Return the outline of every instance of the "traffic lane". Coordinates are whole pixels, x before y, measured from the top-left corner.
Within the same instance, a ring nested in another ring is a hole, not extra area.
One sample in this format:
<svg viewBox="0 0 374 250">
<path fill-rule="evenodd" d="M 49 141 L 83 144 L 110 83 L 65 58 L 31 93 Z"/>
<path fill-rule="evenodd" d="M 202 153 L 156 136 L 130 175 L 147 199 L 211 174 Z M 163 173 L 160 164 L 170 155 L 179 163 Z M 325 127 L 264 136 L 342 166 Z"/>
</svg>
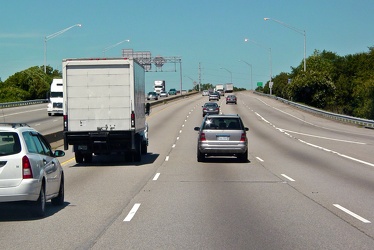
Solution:
<svg viewBox="0 0 374 250">
<path fill-rule="evenodd" d="M 274 127 L 266 125 L 261 119 L 257 119 L 257 115 L 249 111 L 248 116 L 244 117 L 244 123 L 249 125 L 250 129 L 249 133 L 250 139 L 250 154 L 257 155 L 256 159 L 268 169 L 275 174 L 285 180 L 290 177 L 297 182 L 292 181 L 290 185 L 296 187 L 300 192 L 328 209 L 333 213 L 343 218 L 364 231 L 369 235 L 373 235 L 373 230 L 371 226 L 341 212 L 333 204 L 345 204 L 354 211 L 370 221 L 372 221 L 373 216 L 372 207 L 374 206 L 372 196 L 372 192 L 374 188 L 372 183 L 373 175 L 372 168 L 345 158 L 327 151 L 316 148 L 301 142 L 278 131 Z"/>
<path fill-rule="evenodd" d="M 43 134 L 48 134 L 58 132 L 63 130 L 63 116 L 53 116 L 49 117 L 47 113 L 47 103 L 42 103 L 44 104 L 40 104 L 25 106 L 10 108 L 3 109 L 0 115 L 0 119 L 4 122 L 15 123 L 27 123 L 31 127 L 36 129 Z"/>
<path fill-rule="evenodd" d="M 249 163 L 238 163 L 235 158 L 226 157 L 222 158 L 215 157 L 203 163 L 196 162 L 196 140 L 190 139 L 198 136 L 192 129 L 201 119 L 198 111 L 194 116 L 194 122 L 185 124 L 186 133 L 184 129 L 177 143 L 171 150 L 169 157 L 159 168 L 155 176 L 133 200 L 121 216 L 122 220 L 117 220 L 105 233 L 95 245 L 93 249 L 101 249 L 106 246 L 114 248 L 153 248 L 158 249 L 173 248 L 246 249 L 250 247 L 256 249 L 314 249 L 318 248 L 337 249 L 345 249 L 349 246 L 355 248 L 370 249 L 372 240 L 296 190 L 260 164 L 251 155 Z M 131 220 L 125 220 L 133 212 Z"/>
<path fill-rule="evenodd" d="M 43 219 L 34 219 L 31 215 L 16 214 L 11 218 L 2 218 L 3 223 L 0 227 L 0 231 L 2 235 L 2 247 L 10 249 L 15 246 L 24 246 L 26 237 L 29 249 L 38 248 L 41 244 L 49 249 L 58 245 L 60 249 L 80 248 L 85 249 L 89 248 L 108 226 L 116 219 L 118 215 L 137 193 L 139 193 L 145 182 L 152 176 L 157 165 L 155 161 L 154 154 L 150 153 L 143 158 L 141 163 L 124 163 L 121 156 L 107 156 L 93 157 L 93 164 L 76 164 L 70 148 L 63 160 L 65 177 L 65 203 L 63 207 L 53 208 L 48 201 L 47 210 L 47 217 Z M 156 150 L 165 148 L 165 141 L 157 141 L 152 142 Z M 44 233 L 35 235 L 35 228 L 43 228 Z M 151 129 L 151 133 L 158 134 L 158 130 Z M 178 129 L 170 123 L 170 129 Z M 20 238 L 19 234 L 25 236 Z"/>
<path fill-rule="evenodd" d="M 244 100 L 244 104 L 248 109 L 256 114 L 256 118 L 263 121 L 264 126 L 269 126 L 288 136 L 298 140 L 303 143 L 337 154 L 340 154 L 355 161 L 361 161 L 370 166 L 374 166 L 371 155 L 374 149 L 374 130 L 357 127 L 328 120 L 321 117 L 311 115 L 300 110 L 293 111 L 292 116 L 286 109 L 290 107 L 280 102 L 274 103 L 272 99 L 266 98 L 273 102 L 271 105 L 267 104 L 268 101 L 263 96 L 261 102 L 268 105 L 261 105 L 254 109 L 250 107 L 258 105 L 259 97 L 251 98 L 250 96 Z M 309 115 L 308 122 L 300 119 L 295 119 L 297 116 L 301 117 L 303 115 L 296 115 L 296 111 L 299 113 L 305 113 L 305 117 Z M 327 124 L 323 127 L 319 126 L 313 124 L 320 124 L 322 123 Z"/>
<path fill-rule="evenodd" d="M 318 132 L 321 136 L 334 134 L 344 140 L 351 140 L 355 139 L 369 143 L 369 142 L 373 142 L 374 136 L 374 131 L 369 129 L 365 129 L 359 126 L 343 123 L 321 117 L 308 112 L 306 112 L 268 97 L 260 96 L 250 93 L 242 93 L 246 98 L 242 100 L 252 112 L 261 112 L 263 109 L 265 112 L 259 114 L 272 125 L 276 121 L 275 125 L 280 129 L 291 130 L 298 132 L 309 133 L 313 134 L 313 131 Z"/>
</svg>

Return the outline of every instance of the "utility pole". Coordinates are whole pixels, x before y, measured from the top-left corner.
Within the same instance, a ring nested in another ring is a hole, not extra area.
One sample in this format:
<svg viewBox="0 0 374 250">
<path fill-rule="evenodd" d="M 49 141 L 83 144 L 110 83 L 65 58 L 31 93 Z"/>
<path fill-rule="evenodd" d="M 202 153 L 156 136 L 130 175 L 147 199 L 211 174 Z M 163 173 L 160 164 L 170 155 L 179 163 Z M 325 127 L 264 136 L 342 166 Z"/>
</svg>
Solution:
<svg viewBox="0 0 374 250">
<path fill-rule="evenodd" d="M 198 82 L 199 86 L 198 87 L 200 93 L 201 90 L 201 64 L 199 61 L 198 74 Z"/>
</svg>

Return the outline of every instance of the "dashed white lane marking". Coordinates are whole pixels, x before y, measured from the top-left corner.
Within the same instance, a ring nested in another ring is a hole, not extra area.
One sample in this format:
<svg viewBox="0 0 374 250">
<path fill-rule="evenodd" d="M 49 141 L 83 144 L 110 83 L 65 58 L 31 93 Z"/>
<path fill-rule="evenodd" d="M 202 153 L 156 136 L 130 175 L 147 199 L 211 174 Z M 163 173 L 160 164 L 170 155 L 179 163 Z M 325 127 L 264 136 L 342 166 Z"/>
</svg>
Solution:
<svg viewBox="0 0 374 250">
<path fill-rule="evenodd" d="M 129 213 L 124 220 L 124 222 L 128 222 L 131 221 L 134 216 L 139 208 L 141 204 L 140 203 L 136 203 L 130 211 Z"/>
<path fill-rule="evenodd" d="M 156 174 L 153 179 L 153 181 L 159 180 L 158 179 L 160 175 L 160 173 L 156 173 Z"/>
<path fill-rule="evenodd" d="M 169 160 L 169 156 L 166 156 L 165 161 L 168 161 Z"/>
<path fill-rule="evenodd" d="M 256 157 L 256 159 L 262 162 L 264 162 L 264 160 L 259 157 Z"/>
<path fill-rule="evenodd" d="M 343 207 L 338 204 L 333 204 L 335 207 L 341 210 L 355 218 L 363 222 L 364 223 L 371 223 L 370 221 L 358 215 L 347 209 Z"/>
<path fill-rule="evenodd" d="M 295 180 L 288 176 L 284 174 L 281 174 L 282 176 L 291 181 L 294 182 Z"/>
</svg>

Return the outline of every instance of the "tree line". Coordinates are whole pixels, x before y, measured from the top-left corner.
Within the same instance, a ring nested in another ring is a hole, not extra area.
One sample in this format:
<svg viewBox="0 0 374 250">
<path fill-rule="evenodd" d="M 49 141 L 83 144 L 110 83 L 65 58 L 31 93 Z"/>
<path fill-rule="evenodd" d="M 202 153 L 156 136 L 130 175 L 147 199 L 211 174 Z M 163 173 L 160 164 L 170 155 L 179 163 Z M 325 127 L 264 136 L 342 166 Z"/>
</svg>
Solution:
<svg viewBox="0 0 374 250">
<path fill-rule="evenodd" d="M 374 47 L 369 47 L 369 51 L 345 56 L 340 56 L 333 52 L 316 50 L 313 54 L 306 59 L 306 71 L 304 71 L 303 62 L 296 68 L 291 67 L 291 73 L 282 72 L 273 78 L 272 94 L 292 101 L 297 102 L 336 113 L 368 119 L 374 119 Z M 270 93 L 269 82 L 262 88 L 256 90 L 269 94 Z"/>
<path fill-rule="evenodd" d="M 22 71 L 18 72 L 11 76 L 3 82 L 0 80 L 0 103 L 23 101 L 28 100 L 43 99 L 47 98 L 53 78 L 61 78 L 62 74 L 60 71 L 56 70 L 49 66 L 46 67 L 46 73 L 44 73 L 44 66 L 34 66 Z"/>
<path fill-rule="evenodd" d="M 336 113 L 348 115 L 368 119 L 374 119 L 374 47 L 368 47 L 369 51 L 345 56 L 340 56 L 333 52 L 324 50 L 320 51 L 316 50 L 313 54 L 306 59 L 306 72 L 304 70 L 302 61 L 298 67 L 292 68 L 290 73 L 283 72 L 273 77 L 272 94 L 292 101 L 297 102 Z M 53 78 L 61 78 L 62 73 L 49 66 L 46 67 L 46 73 L 44 73 L 44 66 L 35 66 L 19 72 L 11 76 L 3 82 L 0 80 L 0 102 L 11 102 L 46 98 Z M 263 87 L 259 87 L 255 90 L 270 94 L 269 82 Z M 201 90 L 215 88 L 211 83 L 200 84 Z M 234 91 L 244 90 L 234 87 Z M 193 88 L 198 91 L 198 85 Z"/>
</svg>

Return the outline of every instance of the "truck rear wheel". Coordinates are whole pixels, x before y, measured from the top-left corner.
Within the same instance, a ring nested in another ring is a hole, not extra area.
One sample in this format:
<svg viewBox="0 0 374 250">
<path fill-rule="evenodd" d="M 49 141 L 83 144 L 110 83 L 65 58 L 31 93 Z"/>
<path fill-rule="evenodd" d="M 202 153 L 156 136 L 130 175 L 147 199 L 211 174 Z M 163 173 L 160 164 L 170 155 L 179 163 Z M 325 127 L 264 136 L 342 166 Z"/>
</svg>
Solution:
<svg viewBox="0 0 374 250">
<path fill-rule="evenodd" d="M 136 148 L 134 152 L 133 153 L 133 161 L 137 162 L 141 161 L 142 147 L 142 143 L 139 137 L 138 136 L 135 142 L 135 146 Z"/>
<path fill-rule="evenodd" d="M 80 152 L 75 152 L 75 157 L 76 163 L 83 163 L 83 154 Z"/>
</svg>

